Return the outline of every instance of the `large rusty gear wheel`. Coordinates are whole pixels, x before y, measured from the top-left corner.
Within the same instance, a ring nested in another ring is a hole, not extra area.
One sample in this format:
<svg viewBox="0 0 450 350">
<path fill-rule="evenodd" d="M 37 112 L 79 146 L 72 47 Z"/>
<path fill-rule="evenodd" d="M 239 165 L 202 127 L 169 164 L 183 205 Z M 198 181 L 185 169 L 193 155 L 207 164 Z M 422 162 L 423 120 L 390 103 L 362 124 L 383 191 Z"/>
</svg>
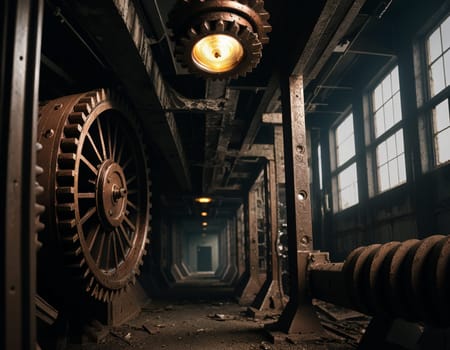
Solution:
<svg viewBox="0 0 450 350">
<path fill-rule="evenodd" d="M 47 220 L 56 232 L 56 238 L 64 253 L 64 263 L 76 280 L 81 280 L 82 291 L 99 300 L 110 301 L 134 282 L 145 253 L 150 217 L 150 184 L 147 157 L 137 123 L 123 102 L 106 90 L 97 90 L 92 92 L 64 97 L 51 101 L 41 108 L 38 128 L 39 142 L 44 146 L 39 155 L 39 164 L 47 164 L 43 174 L 47 212 Z"/>
<path fill-rule="evenodd" d="M 262 45 L 270 42 L 267 33 L 271 31 L 271 27 L 268 22 L 269 14 L 264 8 L 264 0 L 242 0 L 238 1 L 226 0 L 179 0 L 169 15 L 169 25 L 172 29 L 175 42 L 175 56 L 182 66 L 189 69 L 189 71 L 205 78 L 219 79 L 234 78 L 245 75 L 253 70 L 258 64 L 262 56 Z M 244 57 L 238 65 L 229 71 L 218 73 L 205 71 L 195 64 L 192 58 L 192 50 L 195 44 L 204 37 L 214 34 L 224 34 L 235 38 L 242 46 L 244 50 Z"/>
</svg>

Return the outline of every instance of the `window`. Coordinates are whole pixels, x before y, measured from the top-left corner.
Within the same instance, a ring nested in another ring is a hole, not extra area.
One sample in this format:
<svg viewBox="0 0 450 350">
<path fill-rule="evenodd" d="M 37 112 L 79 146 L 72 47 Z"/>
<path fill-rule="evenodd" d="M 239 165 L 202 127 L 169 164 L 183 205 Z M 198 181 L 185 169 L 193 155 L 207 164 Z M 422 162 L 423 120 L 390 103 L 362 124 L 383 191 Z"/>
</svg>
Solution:
<svg viewBox="0 0 450 350">
<path fill-rule="evenodd" d="M 450 85 L 450 16 L 447 16 L 441 23 L 428 37 L 426 41 L 427 55 L 427 65 L 429 84 L 429 92 L 432 109 L 432 118 L 431 122 L 432 126 L 432 131 L 434 158 L 435 165 L 440 165 L 450 161 L 450 129 L 449 102 L 448 93 L 444 96 L 434 97 Z"/>
<path fill-rule="evenodd" d="M 373 143 L 375 146 L 375 153 L 374 155 L 377 178 L 377 193 L 383 192 L 406 182 L 406 176 L 403 131 L 401 125 L 402 116 L 400 96 L 400 91 L 398 67 L 395 67 L 375 88 L 372 93 L 371 103 L 372 111 L 373 133 Z"/>
<path fill-rule="evenodd" d="M 430 35 L 427 41 L 427 52 L 430 89 L 431 96 L 435 96 L 446 87 L 450 85 L 450 16 L 448 16 Z"/>
<path fill-rule="evenodd" d="M 337 196 L 337 203 L 339 211 L 355 205 L 359 202 L 358 193 L 358 188 L 356 164 L 355 153 L 355 147 L 353 121 L 353 116 L 351 112 L 344 119 L 335 129 L 334 133 L 336 165 L 335 174 L 336 174 Z"/>
</svg>

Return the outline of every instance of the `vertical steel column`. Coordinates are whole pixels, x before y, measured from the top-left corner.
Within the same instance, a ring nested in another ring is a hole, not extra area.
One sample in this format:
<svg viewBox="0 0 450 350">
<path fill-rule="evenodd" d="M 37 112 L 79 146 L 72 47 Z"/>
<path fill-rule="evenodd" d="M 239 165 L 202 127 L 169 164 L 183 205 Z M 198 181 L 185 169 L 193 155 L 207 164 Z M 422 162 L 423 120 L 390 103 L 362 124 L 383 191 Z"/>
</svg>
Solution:
<svg viewBox="0 0 450 350">
<path fill-rule="evenodd" d="M 313 243 L 309 177 L 309 172 L 307 160 L 308 156 L 307 149 L 303 92 L 303 76 L 285 76 L 281 81 L 281 92 L 283 116 L 283 129 L 286 181 L 286 193 L 289 259 L 290 271 L 290 299 L 278 322 L 275 326 L 277 330 L 287 333 L 293 333 L 305 335 L 322 331 L 322 327 L 315 313 L 311 302 L 311 298 L 307 291 L 307 269 L 311 252 L 313 248 Z"/>
<path fill-rule="evenodd" d="M 36 286 L 35 206 L 36 201 L 35 194 L 36 137 L 39 73 L 42 27 L 43 1 L 15 1 L 5 0 L 0 3 L 1 30 L 0 59 L 0 161 L 2 165 L 0 169 L 0 250 L 1 261 L 0 265 L 2 280 L 0 291 L 0 349 L 36 349 L 35 303 Z"/>
<path fill-rule="evenodd" d="M 245 271 L 245 235 L 244 212 L 244 205 L 241 205 L 237 211 L 236 216 L 236 244 L 237 262 L 237 266 L 238 278 L 241 278 Z"/>
<path fill-rule="evenodd" d="M 248 279 L 246 282 L 241 294 L 238 295 L 240 305 L 248 305 L 252 303 L 261 286 L 261 282 L 259 277 L 258 254 L 257 218 L 256 207 L 256 189 L 252 188 L 248 195 L 248 232 L 249 238 L 247 257 L 248 255 Z"/>
<path fill-rule="evenodd" d="M 267 278 L 257 295 L 251 306 L 251 311 L 255 314 L 266 311 L 279 312 L 284 308 L 283 299 L 283 295 L 281 287 L 279 283 L 279 274 L 277 250 L 276 244 L 278 231 L 277 214 L 277 199 L 276 176 L 275 161 L 269 161 L 267 165 L 267 175 L 265 183 L 266 185 L 266 213 L 269 216 L 267 230 L 268 238 L 267 261 Z"/>
</svg>

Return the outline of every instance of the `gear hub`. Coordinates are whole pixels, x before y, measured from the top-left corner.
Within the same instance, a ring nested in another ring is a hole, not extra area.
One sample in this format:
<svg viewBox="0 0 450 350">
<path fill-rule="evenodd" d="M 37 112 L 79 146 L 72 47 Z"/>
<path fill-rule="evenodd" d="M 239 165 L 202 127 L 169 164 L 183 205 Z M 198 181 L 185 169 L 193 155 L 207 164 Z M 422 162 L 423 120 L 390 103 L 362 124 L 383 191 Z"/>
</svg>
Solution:
<svg viewBox="0 0 450 350">
<path fill-rule="evenodd" d="M 234 78 L 245 75 L 257 66 L 262 56 L 262 45 L 268 43 L 269 39 L 267 33 L 271 31 L 271 27 L 268 22 L 269 16 L 268 12 L 264 10 L 264 2 L 260 0 L 239 1 L 225 0 L 179 0 L 169 15 L 169 25 L 172 29 L 175 43 L 175 55 L 180 64 L 191 72 L 207 78 L 219 79 Z"/>
</svg>

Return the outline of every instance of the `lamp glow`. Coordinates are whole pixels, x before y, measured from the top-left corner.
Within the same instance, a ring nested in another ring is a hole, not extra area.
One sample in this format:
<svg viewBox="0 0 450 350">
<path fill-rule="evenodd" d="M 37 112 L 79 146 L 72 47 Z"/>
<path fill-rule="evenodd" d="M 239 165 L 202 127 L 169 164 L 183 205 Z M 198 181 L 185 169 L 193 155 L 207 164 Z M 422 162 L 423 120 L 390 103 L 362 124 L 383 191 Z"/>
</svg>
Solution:
<svg viewBox="0 0 450 350">
<path fill-rule="evenodd" d="M 206 204 L 210 203 L 213 200 L 209 197 L 198 197 L 194 199 L 196 200 L 195 201 L 199 203 Z"/>
<path fill-rule="evenodd" d="M 212 34 L 200 39 L 194 46 L 192 50 L 192 59 L 199 68 L 207 72 L 214 73 L 221 73 L 229 71 L 236 67 L 242 60 L 244 55 L 244 49 L 240 42 L 232 36 L 224 34 Z"/>
<path fill-rule="evenodd" d="M 207 222 L 202 222 L 202 226 L 206 227 L 208 224 Z"/>
<path fill-rule="evenodd" d="M 206 211 L 202 211 L 204 212 L 201 212 L 201 216 L 205 217 L 209 215 L 208 214 Z"/>
</svg>

